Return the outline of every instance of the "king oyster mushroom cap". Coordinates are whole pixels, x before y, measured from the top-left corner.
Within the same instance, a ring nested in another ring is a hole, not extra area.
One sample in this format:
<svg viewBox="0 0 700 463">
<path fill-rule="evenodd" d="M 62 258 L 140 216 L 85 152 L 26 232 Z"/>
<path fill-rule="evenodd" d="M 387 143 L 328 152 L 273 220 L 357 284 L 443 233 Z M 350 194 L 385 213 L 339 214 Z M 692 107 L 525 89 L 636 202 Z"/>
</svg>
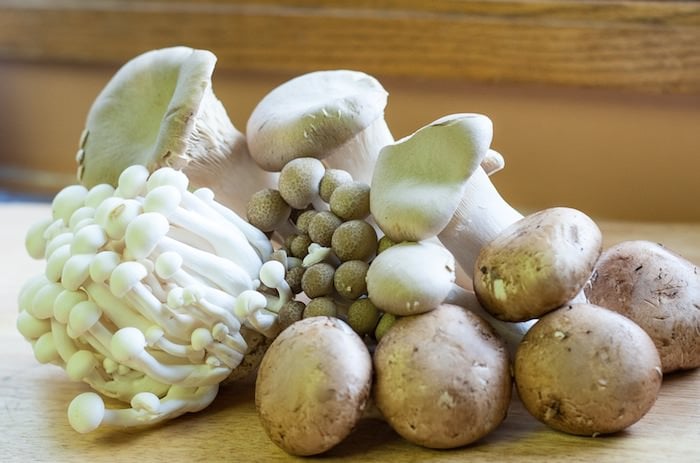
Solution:
<svg viewBox="0 0 700 463">
<path fill-rule="evenodd" d="M 392 142 L 393 138 L 384 120 L 384 111 L 387 101 L 387 92 L 375 78 L 362 72 L 347 70 L 328 70 L 307 73 L 285 82 L 266 95 L 254 109 L 247 123 L 246 134 L 250 154 L 263 169 L 274 172 L 279 172 L 286 163 L 298 157 L 315 157 L 323 160 L 330 167 L 348 171 L 355 180 L 369 183 L 374 163 L 379 149 Z"/>
<path fill-rule="evenodd" d="M 121 67 L 96 98 L 88 113 L 85 127 L 76 158 L 78 165 L 78 180 L 87 187 L 103 184 L 116 185 L 120 173 L 129 166 L 140 163 L 152 171 L 163 165 L 185 170 L 193 188 L 205 186 L 215 191 L 218 200 L 240 214 L 244 212 L 247 199 L 254 191 L 274 185 L 275 177 L 259 168 L 250 158 L 243 134 L 233 126 L 224 107 L 213 93 L 211 79 L 217 57 L 209 51 L 179 46 L 148 51 L 134 58 Z"/>
<path fill-rule="evenodd" d="M 474 263 L 481 248 L 496 237 L 506 227 L 523 217 L 504 200 L 487 176 L 503 164 L 500 154 L 488 148 L 492 137 L 492 123 L 484 114 L 453 114 L 441 118 L 406 138 L 388 146 L 380 152 L 371 186 L 370 209 L 380 227 L 393 241 L 426 239 L 436 236 L 452 252 L 461 268 L 471 277 Z"/>
<path fill-rule="evenodd" d="M 489 149 L 492 137 L 492 123 L 485 115 L 463 113 L 445 116 L 420 129 L 414 133 L 382 149 L 377 160 L 371 184 L 370 209 L 377 224 L 393 242 L 424 240 L 435 236 L 448 225 L 463 195 L 465 182 L 479 166 Z"/>
<path fill-rule="evenodd" d="M 360 337 L 344 322 L 335 318 L 319 316 L 303 319 L 286 328 L 271 344 L 261 362 L 255 389 L 255 402 L 260 420 L 269 438 L 282 449 L 293 455 L 312 455 L 325 452 L 343 440 L 353 429 L 362 416 L 369 399 L 372 377 L 372 362 L 368 349 Z"/>
<path fill-rule="evenodd" d="M 495 429 L 505 419 L 511 397 L 511 379 L 509 359 L 504 343 L 487 322 L 468 310 L 449 304 L 442 304 L 432 311 L 409 317 L 401 317 L 381 339 L 374 354 L 375 381 L 373 395 L 377 408 L 395 431 L 412 443 L 432 448 L 451 448 L 466 445 L 483 437 Z"/>
<path fill-rule="evenodd" d="M 432 310 L 445 300 L 454 286 L 455 276 L 455 262 L 450 252 L 438 244 L 427 242 L 403 242 L 389 248 L 377 255 L 370 264 L 366 277 L 368 297 L 380 310 L 396 315 L 412 315 Z"/>
<path fill-rule="evenodd" d="M 641 240 L 634 240 L 619 243 L 604 250 L 596 264 L 593 275 L 584 290 L 591 303 L 613 310 L 631 319 L 644 329 L 654 342 L 659 353 L 664 373 L 680 370 L 700 367 L 700 268 L 683 257 L 657 243 Z"/>
<path fill-rule="evenodd" d="M 534 319 L 569 302 L 580 293 L 588 281 L 602 249 L 602 234 L 596 223 L 583 212 L 568 207 L 553 207 L 527 216 L 511 225 L 482 248 L 475 264 L 473 283 L 475 292 L 484 308 L 496 317 L 506 321 L 522 321 Z"/>
</svg>

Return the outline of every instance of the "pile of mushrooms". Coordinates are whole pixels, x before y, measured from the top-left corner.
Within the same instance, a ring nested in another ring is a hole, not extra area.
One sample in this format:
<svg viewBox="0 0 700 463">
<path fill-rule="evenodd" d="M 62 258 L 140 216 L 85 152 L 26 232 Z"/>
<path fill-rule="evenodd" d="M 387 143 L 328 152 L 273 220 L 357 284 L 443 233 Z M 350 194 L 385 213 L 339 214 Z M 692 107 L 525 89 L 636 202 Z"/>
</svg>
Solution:
<svg viewBox="0 0 700 463">
<path fill-rule="evenodd" d="M 654 404 L 665 373 L 700 366 L 700 278 L 696 266 L 659 246 L 636 242 L 602 250 L 602 234 L 594 221 L 576 208 L 555 207 L 524 216 L 502 198 L 488 177 L 505 166 L 503 157 L 491 148 L 493 129 L 489 117 L 471 113 L 452 114 L 433 121 L 407 137 L 395 141 L 383 117 L 388 93 L 375 78 L 354 70 L 319 71 L 301 75 L 270 91 L 250 114 L 245 135 L 236 130 L 210 88 L 215 57 L 209 52 L 179 47 L 145 53 L 122 67 L 91 107 L 77 157 L 79 185 L 68 187 L 54 198 L 52 217 L 28 231 L 26 244 L 30 256 L 46 259 L 46 272 L 29 281 L 20 291 L 18 329 L 32 344 L 38 361 L 63 366 L 70 378 L 85 381 L 100 394 L 127 402 L 131 407 L 108 411 L 97 393 L 80 394 L 68 408 L 69 421 L 76 430 L 86 433 L 103 423 L 124 426 L 150 424 L 207 407 L 224 382 L 251 372 L 255 379 L 255 400 L 261 423 L 273 443 L 292 455 L 314 455 L 327 451 L 346 438 L 363 418 L 381 418 L 409 442 L 434 449 L 469 445 L 497 429 L 508 411 L 513 383 L 528 412 L 556 430 L 587 436 L 620 431 L 642 418 Z"/>
</svg>

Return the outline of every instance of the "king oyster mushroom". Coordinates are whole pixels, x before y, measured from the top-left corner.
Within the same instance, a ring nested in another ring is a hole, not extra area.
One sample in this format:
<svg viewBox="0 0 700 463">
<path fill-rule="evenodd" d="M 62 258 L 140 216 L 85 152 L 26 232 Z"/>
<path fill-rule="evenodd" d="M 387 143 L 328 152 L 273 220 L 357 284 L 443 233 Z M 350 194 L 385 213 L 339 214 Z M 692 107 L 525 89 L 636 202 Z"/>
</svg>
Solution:
<svg viewBox="0 0 700 463">
<path fill-rule="evenodd" d="M 378 225 L 393 242 L 418 241 L 437 237 L 453 254 L 464 271 L 471 277 L 479 250 L 509 225 L 522 218 L 521 214 L 505 202 L 494 187 L 481 165 L 490 150 L 492 135 L 492 123 L 488 117 L 478 114 L 465 113 L 445 116 L 431 123 L 412 134 L 380 150 L 371 184 L 370 209 Z"/>
<path fill-rule="evenodd" d="M 393 138 L 384 119 L 384 110 L 387 100 L 387 92 L 375 78 L 362 72 L 347 70 L 314 71 L 294 78 L 275 88 L 263 98 L 253 110 L 247 123 L 246 134 L 251 157 L 266 171 L 278 172 L 290 161 L 299 157 L 313 157 L 324 160 L 327 166 L 348 171 L 356 181 L 369 183 L 377 153 L 385 145 L 393 142 Z"/>
<path fill-rule="evenodd" d="M 218 201 L 242 215 L 248 198 L 255 192 L 274 184 L 275 176 L 259 168 L 249 155 L 244 136 L 232 124 L 224 107 L 213 93 L 211 80 L 217 57 L 209 51 L 179 46 L 148 51 L 134 58 L 121 67 L 96 98 L 89 111 L 76 159 L 78 163 L 78 181 L 88 188 L 101 184 L 115 185 L 121 172 L 132 164 L 145 165 L 150 172 L 164 165 L 184 170 L 194 188 L 209 187 L 215 192 Z"/>
</svg>

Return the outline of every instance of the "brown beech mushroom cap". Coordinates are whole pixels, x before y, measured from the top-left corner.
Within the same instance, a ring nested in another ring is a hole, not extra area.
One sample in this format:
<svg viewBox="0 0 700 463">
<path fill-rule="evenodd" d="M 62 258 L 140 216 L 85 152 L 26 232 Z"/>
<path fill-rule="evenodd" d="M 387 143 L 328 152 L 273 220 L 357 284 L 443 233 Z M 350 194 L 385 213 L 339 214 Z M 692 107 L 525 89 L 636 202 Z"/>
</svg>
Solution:
<svg viewBox="0 0 700 463">
<path fill-rule="evenodd" d="M 697 266 L 675 253 L 656 243 L 638 240 L 622 242 L 605 250 L 598 261 L 589 285 L 585 288 L 585 293 L 591 302 L 623 314 L 641 326 L 653 340 L 659 352 L 664 372 L 700 367 L 700 271 Z"/>
<path fill-rule="evenodd" d="M 488 324 L 478 316 L 458 306 L 444 304 L 427 313 L 398 319 L 378 344 L 374 356 L 375 378 L 374 395 L 376 405 L 392 428 L 410 442 L 430 448 L 452 448 L 472 443 L 494 430 L 505 418 L 511 396 L 511 379 L 508 355 L 502 341 Z"/>
<path fill-rule="evenodd" d="M 602 251 L 602 234 L 595 222 L 582 212 L 572 208 L 556 207 L 537 212 L 522 219 L 505 229 L 499 236 L 482 248 L 474 267 L 474 289 L 484 308 L 498 318 L 508 321 L 522 321 L 536 318 L 574 299 L 581 291 L 591 275 L 596 261 Z"/>
<path fill-rule="evenodd" d="M 620 431 L 635 423 L 645 415 L 655 402 L 662 382 L 662 371 L 658 353 L 651 339 L 638 325 L 618 313 L 591 304 L 571 304 L 544 315 L 526 334 L 515 356 L 514 372 L 518 393 L 526 409 L 536 418 L 554 429 L 572 434 L 592 436 Z"/>
<path fill-rule="evenodd" d="M 444 301 L 454 287 L 455 275 L 455 263 L 452 254 L 441 246 L 430 242 L 404 242 L 391 247 L 376 256 L 370 264 L 366 277 L 368 297 L 380 310 L 396 315 L 412 315 L 432 310 Z"/>
<path fill-rule="evenodd" d="M 351 432 L 362 415 L 370 394 L 372 374 L 371 358 L 368 350 L 360 337 L 345 323 L 338 319 L 327 317 L 311 317 L 296 322 L 283 331 L 268 348 L 260 366 L 256 384 L 255 401 L 261 423 L 270 439 L 283 450 L 294 455 L 314 455 L 328 450 L 343 440 Z"/>
<path fill-rule="evenodd" d="M 244 136 L 232 124 L 224 107 L 213 93 L 211 80 L 217 57 L 209 51 L 182 47 L 172 47 L 148 51 L 134 58 L 119 69 L 97 97 L 89 110 L 76 159 L 78 163 L 78 180 L 88 188 L 104 182 L 115 186 L 122 171 L 133 164 L 145 165 L 151 172 L 164 165 L 185 171 L 193 188 L 206 186 L 215 192 L 217 200 L 243 216 L 247 199 L 256 191 L 274 185 L 275 176 L 259 168 L 249 155 Z"/>
<path fill-rule="evenodd" d="M 264 170 L 279 172 L 285 164 L 298 157 L 313 157 L 325 160 L 328 166 L 348 171 L 355 180 L 369 183 L 376 156 L 380 148 L 394 140 L 384 120 L 384 111 L 387 101 L 387 92 L 376 79 L 362 72 L 346 70 L 329 70 L 308 73 L 287 81 L 267 94 L 254 109 L 247 123 L 246 134 L 251 155 Z"/>
</svg>

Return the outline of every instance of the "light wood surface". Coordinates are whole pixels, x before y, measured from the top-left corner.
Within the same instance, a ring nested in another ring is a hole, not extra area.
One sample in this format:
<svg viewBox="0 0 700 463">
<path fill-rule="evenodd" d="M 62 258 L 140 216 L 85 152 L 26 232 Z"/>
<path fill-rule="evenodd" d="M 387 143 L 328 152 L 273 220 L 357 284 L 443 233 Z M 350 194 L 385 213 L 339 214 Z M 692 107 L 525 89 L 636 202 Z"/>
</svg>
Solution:
<svg viewBox="0 0 700 463">
<path fill-rule="evenodd" d="M 213 50 L 220 58 L 220 68 L 242 71 L 299 73 L 324 68 L 351 67 L 382 76 L 408 76 L 424 78 L 456 78 L 480 82 L 523 82 L 572 86 L 623 88 L 657 92 L 700 93 L 700 6 L 697 2 L 612 0 L 608 1 L 519 0 L 515 1 L 411 1 L 278 0 L 236 1 L 224 0 L 130 1 L 96 0 L 0 0 L 0 58 L 13 59 L 93 63 L 120 63 L 147 49 L 180 44 Z"/>
<path fill-rule="evenodd" d="M 48 205 L 2 204 L 0 208 L 0 302 L 0 462 L 185 462 L 208 461 L 263 462 L 293 460 L 267 440 L 255 414 L 252 387 L 248 385 L 233 386 L 222 390 L 213 405 L 203 412 L 184 416 L 165 425 L 143 430 L 102 429 L 84 436 L 74 432 L 67 423 L 66 408 L 72 397 L 88 389 L 84 384 L 71 382 L 60 368 L 40 364 L 34 359 L 30 346 L 15 330 L 17 292 L 24 280 L 43 270 L 43 262 L 30 260 L 23 248 L 24 235 L 30 224 L 50 214 Z M 355 460 L 359 461 L 494 462 L 560 461 L 580 462 L 700 462 L 700 369 L 667 376 L 656 404 L 644 418 L 624 432 L 612 436 L 593 438 L 575 437 L 553 431 L 531 418 L 518 401 L 514 399 L 508 418 L 496 431 L 480 442 L 464 448 L 446 451 L 427 450 L 404 442 L 382 421 L 366 421 L 344 442 L 325 456 L 324 461 Z M 626 239 L 648 239 L 663 243 L 694 262 L 700 262 L 700 224 L 658 224 L 602 222 L 606 245 Z"/>
</svg>

